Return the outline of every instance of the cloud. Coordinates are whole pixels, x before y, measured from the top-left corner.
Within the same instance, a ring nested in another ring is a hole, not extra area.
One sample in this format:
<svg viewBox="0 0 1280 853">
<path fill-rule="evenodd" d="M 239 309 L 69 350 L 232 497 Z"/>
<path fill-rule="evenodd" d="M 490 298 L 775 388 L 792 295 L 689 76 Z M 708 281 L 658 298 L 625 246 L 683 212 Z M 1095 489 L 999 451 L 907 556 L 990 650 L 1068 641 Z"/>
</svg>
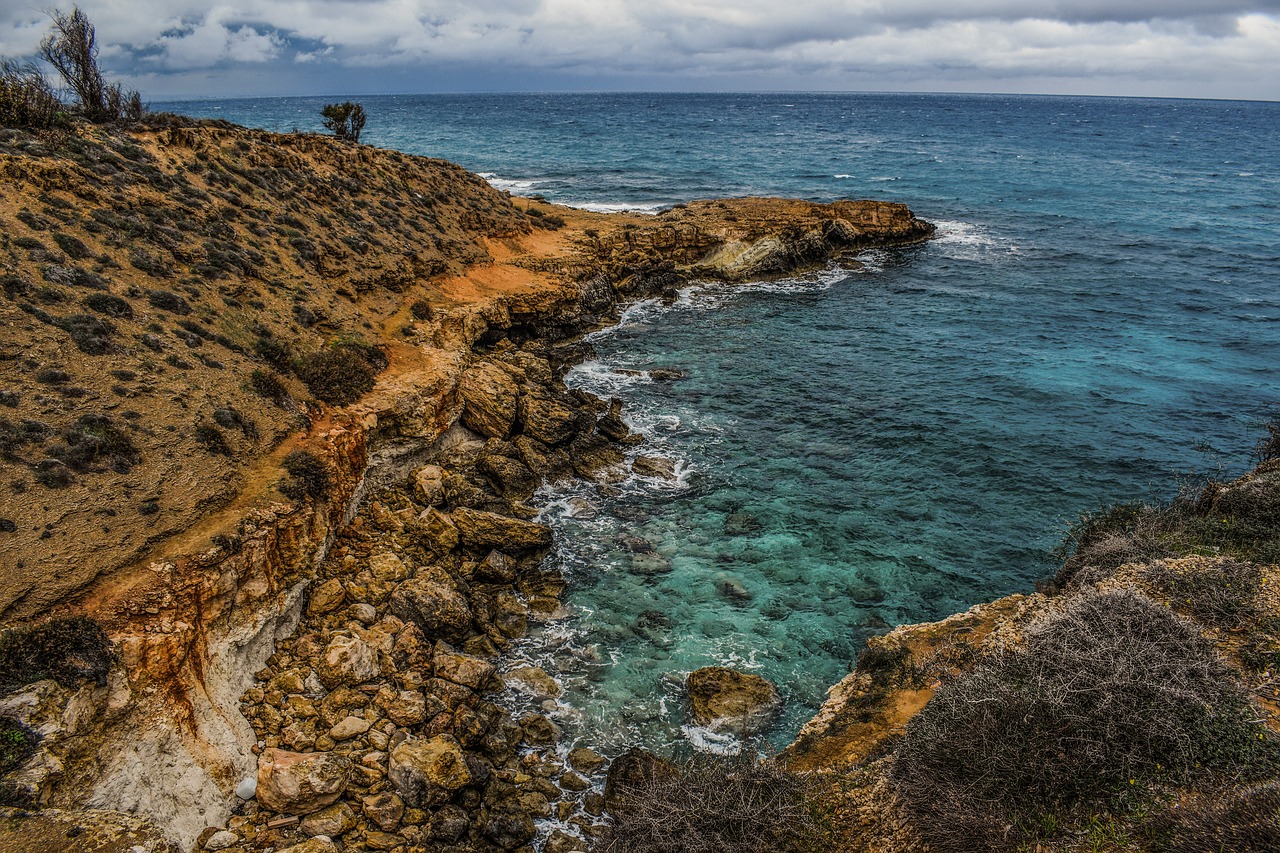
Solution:
<svg viewBox="0 0 1280 853">
<path fill-rule="evenodd" d="M 378 92 L 381 80 L 479 80 L 515 91 L 559 81 L 615 81 L 621 88 L 755 88 L 831 88 L 885 85 L 948 89 L 980 86 L 987 80 L 1077 81 L 1083 92 L 1124 90 L 1141 95 L 1185 79 L 1194 82 L 1194 94 L 1280 98 L 1280 53 L 1275 42 L 1280 0 L 953 0 L 810 0 L 783 4 L 775 0 L 254 0 L 225 0 L 212 8 L 195 0 L 83 0 L 82 6 L 98 26 L 104 57 L 122 74 L 151 82 L 232 79 L 231 69 L 307 68 L 312 87 L 336 80 L 361 80 Z M 17 57 L 31 52 L 48 25 L 43 16 L 30 10 L 0 10 L 0 50 Z M 289 75 L 263 77 L 285 84 Z"/>
</svg>

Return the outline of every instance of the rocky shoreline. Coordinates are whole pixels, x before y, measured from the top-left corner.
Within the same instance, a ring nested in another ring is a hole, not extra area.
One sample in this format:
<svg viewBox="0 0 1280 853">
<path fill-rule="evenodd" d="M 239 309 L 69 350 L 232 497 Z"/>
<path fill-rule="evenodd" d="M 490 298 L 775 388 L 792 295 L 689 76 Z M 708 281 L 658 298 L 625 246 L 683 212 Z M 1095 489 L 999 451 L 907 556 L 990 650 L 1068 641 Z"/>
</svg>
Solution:
<svg viewBox="0 0 1280 853">
<path fill-rule="evenodd" d="M 522 249 L 520 232 L 486 239 L 490 259 L 433 283 L 436 305 L 403 327 L 374 391 L 346 408 L 312 407 L 308 435 L 285 445 L 311 460 L 290 470 L 295 498 L 248 508 L 198 549 L 169 551 L 132 571 L 105 574 L 65 608 L 105 627 L 115 660 L 99 679 L 76 686 L 41 680 L 5 696 L 2 709 L 42 736 L 39 751 L 10 779 L 19 798 L 39 806 L 106 808 L 150 817 L 157 829 L 126 827 L 143 849 L 320 850 L 360 849 L 523 850 L 534 837 L 534 819 L 553 818 L 564 825 L 546 840 L 546 851 L 582 850 L 602 831 L 605 758 L 583 745 L 570 749 L 536 703 L 554 688 L 537 672 L 522 672 L 511 684 L 529 696 L 529 713 L 514 715 L 490 701 L 503 685 L 493 662 L 530 622 L 557 614 L 564 582 L 543 560 L 554 539 L 526 502 L 538 484 L 569 476 L 606 481 L 619 475 L 632 437 L 617 404 L 564 388 L 562 373 L 583 352 L 565 341 L 615 319 L 626 300 L 667 295 L 689 280 L 763 278 L 842 261 L 868 246 L 909 245 L 933 232 L 901 205 L 873 202 L 812 203 L 767 199 L 693 203 L 652 218 L 598 216 L 541 205 L 540 217 L 571 221 L 554 252 Z M 163 144 L 199 150 L 201 130 L 179 129 Z"/>
</svg>

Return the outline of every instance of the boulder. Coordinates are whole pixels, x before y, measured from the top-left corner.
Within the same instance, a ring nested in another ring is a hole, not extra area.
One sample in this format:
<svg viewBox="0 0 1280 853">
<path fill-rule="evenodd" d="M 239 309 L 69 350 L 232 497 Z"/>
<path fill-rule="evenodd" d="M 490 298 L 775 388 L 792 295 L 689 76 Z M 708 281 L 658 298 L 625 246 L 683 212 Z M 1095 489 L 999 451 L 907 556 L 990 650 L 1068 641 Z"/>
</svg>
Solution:
<svg viewBox="0 0 1280 853">
<path fill-rule="evenodd" d="M 321 615 L 333 611 L 345 601 L 345 592 L 340 579 L 332 578 L 313 587 L 310 594 L 307 608 L 309 613 L 313 615 Z"/>
<path fill-rule="evenodd" d="M 478 692 L 487 684 L 494 674 L 496 666 L 482 658 L 456 653 L 443 644 L 437 644 L 434 657 L 434 669 L 436 677 L 441 678 Z"/>
<path fill-rule="evenodd" d="M 568 752 L 568 763 L 575 769 L 588 775 L 593 774 L 603 767 L 607 762 L 606 758 L 588 747 L 576 747 Z"/>
<path fill-rule="evenodd" d="M 542 668 L 533 666 L 522 666 L 511 670 L 503 675 L 504 684 L 508 687 L 530 695 L 537 699 L 555 699 L 562 695 L 563 691 L 559 683 Z"/>
<path fill-rule="evenodd" d="M 489 363 L 479 363 L 464 372 L 459 384 L 459 392 L 464 405 L 461 421 L 470 429 L 487 437 L 506 438 L 514 424 L 517 408 L 518 388 L 509 373 L 496 365 Z"/>
<path fill-rule="evenodd" d="M 521 462 L 503 455 L 494 454 L 480 457 L 476 466 L 478 471 L 485 476 L 496 490 L 505 496 L 528 496 L 537 487 L 537 479 L 531 470 Z"/>
<path fill-rule="evenodd" d="M 330 729 L 329 736 L 336 742 L 347 740 L 367 732 L 371 726 L 370 722 L 361 717 L 349 716 L 342 719 Z"/>
<path fill-rule="evenodd" d="M 390 791 L 384 791 L 380 793 L 363 797 L 361 802 L 362 810 L 366 818 L 381 830 L 388 832 L 394 831 L 399 824 L 404 813 L 404 802 L 399 796 Z"/>
<path fill-rule="evenodd" d="M 430 507 L 440 506 L 444 501 L 445 497 L 444 486 L 444 471 L 439 465 L 427 465 L 413 471 L 411 480 L 414 496 L 424 505 Z"/>
<path fill-rule="evenodd" d="M 612 441 L 619 442 L 626 442 L 632 440 L 633 435 L 629 426 L 622 418 L 622 401 L 617 398 L 611 398 L 607 413 L 596 422 L 596 429 L 599 434 Z"/>
<path fill-rule="evenodd" d="M 420 571 L 417 576 L 397 586 L 390 598 L 390 611 L 399 618 L 416 625 L 428 639 L 442 638 L 460 641 L 466 638 L 471 625 L 472 614 L 469 605 L 448 573 L 438 567 L 431 567 Z"/>
<path fill-rule="evenodd" d="M 630 800 L 638 787 L 645 786 L 656 779 L 673 778 L 679 774 L 675 766 L 643 748 L 634 747 L 614 759 L 607 772 L 604 790 L 605 809 L 616 814 L 626 810 Z"/>
<path fill-rule="evenodd" d="M 357 821 L 352 809 L 345 803 L 336 803 L 311 814 L 302 820 L 299 826 L 299 831 L 303 834 L 309 836 L 325 836 L 331 838 L 339 836 L 355 827 Z"/>
<path fill-rule="evenodd" d="M 331 753 L 297 753 L 269 747 L 259 757 L 256 793 L 257 802 L 271 811 L 301 815 L 310 814 L 334 803 L 344 792 L 351 774 L 352 762 L 347 758 Z"/>
<path fill-rule="evenodd" d="M 558 448 L 550 448 L 545 444 L 528 436 L 522 435 L 512 439 L 521 460 L 540 480 L 553 481 L 565 475 L 571 469 L 571 460 L 565 450 Z"/>
<path fill-rule="evenodd" d="M 515 580 L 518 570 L 517 562 L 507 555 L 497 550 L 493 550 L 476 567 L 474 574 L 476 579 L 489 582 L 508 584 Z"/>
<path fill-rule="evenodd" d="M 452 517 L 463 545 L 481 548 L 495 548 L 518 551 L 551 546 L 553 539 L 551 528 L 547 525 L 509 517 L 495 513 L 462 507 L 456 510 Z"/>
<path fill-rule="evenodd" d="M 561 445 L 571 440 L 580 431 L 581 426 L 578 412 L 563 401 L 551 398 L 526 395 L 520 399 L 518 407 L 519 416 L 523 434 L 551 446 Z"/>
<path fill-rule="evenodd" d="M 759 733 L 768 727 L 782 707 L 782 699 L 776 688 L 762 677 L 721 667 L 708 667 L 693 671 L 687 679 L 691 712 L 695 723 L 717 731 L 726 731 L 745 736 Z"/>
<path fill-rule="evenodd" d="M 420 724 L 427 719 L 427 703 L 425 695 L 419 691 L 401 691 L 391 694 L 389 690 L 385 700 L 380 692 L 379 697 L 379 706 L 387 717 L 398 726 L 412 726 Z"/>
<path fill-rule="evenodd" d="M 423 512 L 418 516 L 416 530 L 423 544 L 436 555 L 444 555 L 456 548 L 459 542 L 459 533 L 451 517 L 432 507 Z"/>
<path fill-rule="evenodd" d="M 322 684 L 327 688 L 332 689 L 341 685 L 352 685 L 375 679 L 380 673 L 380 669 L 377 652 L 369 645 L 359 638 L 344 632 L 333 637 L 315 665 L 316 672 Z"/>
<path fill-rule="evenodd" d="M 421 808 L 447 801 L 455 792 L 471 783 L 473 779 L 460 744 L 450 735 L 444 734 L 425 740 L 408 740 L 393 748 L 389 758 L 388 779 L 404 802 L 411 806 Z"/>
<path fill-rule="evenodd" d="M 374 553 L 368 559 L 368 569 L 378 581 L 400 581 L 408 577 L 408 569 L 396 554 L 388 552 Z"/>
<path fill-rule="evenodd" d="M 652 478 L 673 481 L 677 479 L 676 466 L 676 461 L 666 457 L 654 456 L 637 456 L 632 463 L 632 470 L 636 475 Z"/>
</svg>

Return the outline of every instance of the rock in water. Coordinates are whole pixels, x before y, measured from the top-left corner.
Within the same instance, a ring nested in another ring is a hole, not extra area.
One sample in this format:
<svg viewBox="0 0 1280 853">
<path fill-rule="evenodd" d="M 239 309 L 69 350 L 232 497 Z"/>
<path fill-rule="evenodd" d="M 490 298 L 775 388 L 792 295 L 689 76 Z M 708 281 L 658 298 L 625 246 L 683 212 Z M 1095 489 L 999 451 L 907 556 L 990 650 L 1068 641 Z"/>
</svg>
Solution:
<svg viewBox="0 0 1280 853">
<path fill-rule="evenodd" d="M 768 727 L 782 707 L 781 696 L 772 684 L 760 676 L 742 673 L 722 667 L 707 667 L 692 672 L 687 679 L 691 710 L 695 723 L 717 731 L 724 731 L 746 736 L 757 734 Z"/>
<path fill-rule="evenodd" d="M 302 815 L 317 811 L 337 801 L 345 790 L 352 770 L 352 762 L 347 758 L 330 753 L 297 753 L 269 747 L 259 757 L 256 796 L 259 803 L 272 811 Z"/>
</svg>

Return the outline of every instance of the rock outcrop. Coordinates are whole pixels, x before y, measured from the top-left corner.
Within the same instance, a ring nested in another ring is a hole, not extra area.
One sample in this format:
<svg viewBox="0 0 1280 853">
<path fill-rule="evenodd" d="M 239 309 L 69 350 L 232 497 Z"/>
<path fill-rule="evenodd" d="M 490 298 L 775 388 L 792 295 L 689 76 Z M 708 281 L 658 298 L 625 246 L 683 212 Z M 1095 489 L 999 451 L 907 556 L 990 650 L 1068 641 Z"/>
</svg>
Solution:
<svg viewBox="0 0 1280 853">
<path fill-rule="evenodd" d="M 722 667 L 707 667 L 691 672 L 687 679 L 691 715 L 695 723 L 715 731 L 729 732 L 742 736 L 756 735 L 766 729 L 775 719 L 783 704 L 780 694 L 770 682 L 759 676 Z"/>
</svg>

